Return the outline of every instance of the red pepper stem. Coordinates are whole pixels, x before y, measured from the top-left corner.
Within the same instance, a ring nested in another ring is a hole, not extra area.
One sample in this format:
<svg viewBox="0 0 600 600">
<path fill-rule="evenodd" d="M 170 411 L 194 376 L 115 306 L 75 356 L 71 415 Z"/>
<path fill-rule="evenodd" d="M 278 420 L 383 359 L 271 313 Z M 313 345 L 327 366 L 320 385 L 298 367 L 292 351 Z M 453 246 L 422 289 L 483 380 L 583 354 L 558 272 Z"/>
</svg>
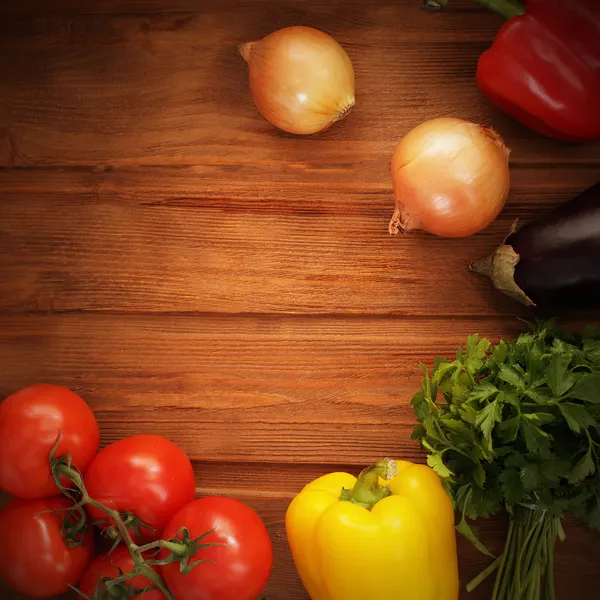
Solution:
<svg viewBox="0 0 600 600">
<path fill-rule="evenodd" d="M 516 0 L 476 0 L 477 3 L 501 15 L 506 20 L 525 14 L 525 7 Z"/>
<path fill-rule="evenodd" d="M 352 502 L 370 510 L 377 502 L 390 495 L 389 488 L 379 482 L 381 478 L 387 481 L 393 478 L 397 473 L 397 465 L 395 460 L 386 458 L 363 470 L 360 474 L 352 490 L 342 489 L 340 500 Z"/>
</svg>

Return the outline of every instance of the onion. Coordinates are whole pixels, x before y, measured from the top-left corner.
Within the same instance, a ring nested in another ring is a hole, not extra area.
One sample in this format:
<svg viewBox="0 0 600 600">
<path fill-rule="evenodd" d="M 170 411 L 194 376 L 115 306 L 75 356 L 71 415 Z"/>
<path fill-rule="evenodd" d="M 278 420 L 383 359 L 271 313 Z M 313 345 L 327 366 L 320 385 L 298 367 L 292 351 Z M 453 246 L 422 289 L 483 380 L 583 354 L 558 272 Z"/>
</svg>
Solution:
<svg viewBox="0 0 600 600">
<path fill-rule="evenodd" d="M 248 64 L 251 94 L 258 109 L 269 122 L 287 132 L 298 134 L 312 134 L 325 130 L 333 123 L 345 117 L 354 105 L 354 70 L 349 57 L 342 47 L 330 36 L 316 29 L 302 26 L 293 26 L 277 30 L 259 41 L 244 43 L 238 50 Z"/>
<path fill-rule="evenodd" d="M 435 235 L 447 237 L 463 237 L 471 235 L 485 228 L 497 217 L 507 200 L 510 182 L 508 160 L 510 152 L 498 134 L 489 128 L 455 118 L 438 118 L 424 122 L 409 132 L 398 145 L 393 156 L 391 170 L 396 207 L 388 229 L 391 234 L 421 229 Z"/>
</svg>

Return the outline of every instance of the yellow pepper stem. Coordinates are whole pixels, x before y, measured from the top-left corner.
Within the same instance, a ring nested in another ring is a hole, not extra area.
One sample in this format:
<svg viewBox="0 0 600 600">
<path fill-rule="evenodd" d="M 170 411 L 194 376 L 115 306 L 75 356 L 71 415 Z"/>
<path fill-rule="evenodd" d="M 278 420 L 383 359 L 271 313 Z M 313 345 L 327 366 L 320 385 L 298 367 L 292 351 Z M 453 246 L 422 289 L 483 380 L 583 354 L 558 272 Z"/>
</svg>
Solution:
<svg viewBox="0 0 600 600">
<path fill-rule="evenodd" d="M 363 470 L 360 474 L 353 488 L 349 490 L 342 487 L 340 500 L 354 503 L 364 507 L 370 510 L 381 500 L 390 495 L 389 487 L 379 484 L 380 477 L 385 480 L 389 480 L 396 476 L 398 471 L 396 461 L 392 459 L 386 458 Z"/>
</svg>

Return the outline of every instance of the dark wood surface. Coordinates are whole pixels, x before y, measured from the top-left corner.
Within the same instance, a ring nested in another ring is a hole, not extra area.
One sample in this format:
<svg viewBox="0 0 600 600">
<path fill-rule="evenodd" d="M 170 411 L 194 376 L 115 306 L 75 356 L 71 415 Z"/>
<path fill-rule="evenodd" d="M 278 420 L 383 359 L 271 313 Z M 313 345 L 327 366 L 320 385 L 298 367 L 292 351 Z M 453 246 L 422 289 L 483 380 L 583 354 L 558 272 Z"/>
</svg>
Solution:
<svg viewBox="0 0 600 600">
<path fill-rule="evenodd" d="M 530 219 L 600 180 L 600 144 L 564 145 L 536 135 L 490 106 L 473 80 L 478 56 L 491 42 L 501 20 L 467 0 L 458 1 L 444 14 L 423 11 L 420 0 L 85 0 L 27 0 L 0 5 L 0 278 L 0 397 L 38 380 L 59 383 L 78 391 L 93 407 L 101 427 L 103 445 L 132 433 L 155 432 L 168 436 L 188 451 L 197 472 L 198 493 L 224 493 L 245 500 L 262 515 L 272 535 L 276 553 L 272 579 L 261 598 L 268 600 L 307 599 L 290 558 L 282 522 L 288 502 L 305 483 L 322 473 L 341 468 L 356 472 L 366 463 L 389 454 L 422 462 L 423 456 L 408 438 L 413 422 L 409 402 L 420 381 L 419 361 L 430 364 L 436 354 L 451 355 L 468 334 L 478 332 L 495 340 L 518 333 L 528 312 L 492 290 L 487 281 L 468 272 L 467 265 L 499 243 L 515 218 Z M 495 126 L 511 149 L 512 192 L 502 216 L 484 232 L 465 240 L 445 240 L 419 233 L 391 238 L 386 229 L 393 207 L 389 169 L 392 151 L 405 132 L 422 121 L 436 116 L 455 116 Z M 235 46 L 289 24 L 313 25 L 330 33 L 346 48 L 356 68 L 357 106 L 350 116 L 321 135 L 301 138 L 275 131 L 257 112 L 249 96 L 246 67 Z M 597 599 L 600 536 L 570 522 L 557 559 L 558 600 Z M 488 562 L 460 538 L 461 579 L 464 583 Z M 499 551 L 505 527 L 502 518 L 480 524 L 486 541 Z M 486 585 L 463 599 L 484 600 L 491 594 Z M 15 600 L 19 597 L 0 587 L 0 597 Z M 599 317 L 582 315 L 574 326 Z"/>
</svg>

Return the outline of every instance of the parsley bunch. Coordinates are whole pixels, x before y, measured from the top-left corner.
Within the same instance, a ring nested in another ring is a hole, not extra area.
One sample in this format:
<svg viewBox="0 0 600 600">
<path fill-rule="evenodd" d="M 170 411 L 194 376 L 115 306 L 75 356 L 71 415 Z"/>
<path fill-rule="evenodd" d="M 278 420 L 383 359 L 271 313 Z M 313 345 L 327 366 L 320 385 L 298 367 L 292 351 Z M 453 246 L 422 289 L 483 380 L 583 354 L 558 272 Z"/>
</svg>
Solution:
<svg viewBox="0 0 600 600">
<path fill-rule="evenodd" d="M 465 348 L 459 347 L 454 361 L 437 357 L 431 376 L 425 366 L 421 389 L 411 400 L 418 423 L 412 435 L 429 452 L 427 462 L 440 476 L 461 517 L 457 529 L 481 551 L 492 556 L 477 537 L 467 519 L 487 517 L 503 509 L 509 512 L 510 525 L 503 553 L 477 578 L 466 587 L 471 590 L 493 571 L 497 571 L 492 600 L 554 600 L 553 564 L 556 539 L 563 536 L 561 517 L 568 511 L 595 529 L 600 529 L 600 331 L 589 327 L 581 334 L 566 334 L 550 324 L 533 326 L 531 333 L 521 334 L 517 339 L 493 345 L 476 334 L 468 338 Z"/>
</svg>

